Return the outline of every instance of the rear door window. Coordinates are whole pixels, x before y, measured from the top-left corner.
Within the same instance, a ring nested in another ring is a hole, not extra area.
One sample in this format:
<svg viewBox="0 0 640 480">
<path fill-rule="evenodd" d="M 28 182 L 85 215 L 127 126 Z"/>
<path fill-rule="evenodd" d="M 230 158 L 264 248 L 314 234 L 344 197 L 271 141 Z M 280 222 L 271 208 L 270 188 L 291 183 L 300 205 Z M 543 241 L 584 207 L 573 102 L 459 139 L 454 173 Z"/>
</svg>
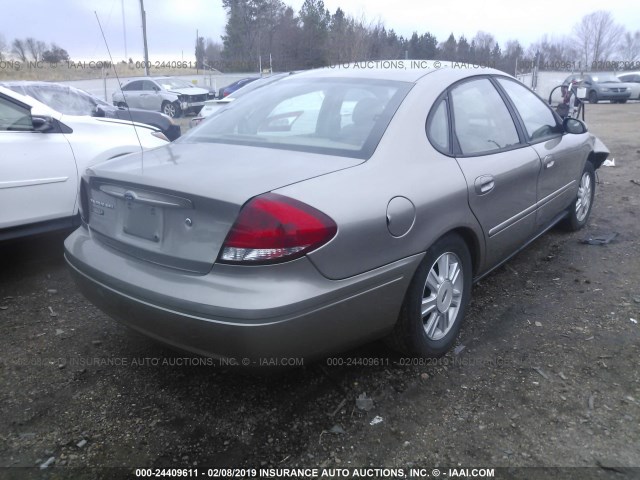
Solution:
<svg viewBox="0 0 640 480">
<path fill-rule="evenodd" d="M 122 90 L 127 91 L 138 91 L 142 90 L 142 81 L 134 81 L 129 83 L 122 88 Z"/>
</svg>

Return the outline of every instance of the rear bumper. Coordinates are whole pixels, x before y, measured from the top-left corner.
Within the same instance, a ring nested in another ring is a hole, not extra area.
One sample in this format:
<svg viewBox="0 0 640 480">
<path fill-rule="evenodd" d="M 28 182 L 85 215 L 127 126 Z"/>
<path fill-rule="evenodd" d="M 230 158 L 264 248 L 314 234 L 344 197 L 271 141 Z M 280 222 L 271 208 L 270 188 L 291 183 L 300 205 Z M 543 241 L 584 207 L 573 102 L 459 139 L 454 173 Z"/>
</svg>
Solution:
<svg viewBox="0 0 640 480">
<path fill-rule="evenodd" d="M 629 99 L 631 95 L 630 90 L 625 92 L 597 92 L 598 98 L 600 100 L 622 100 Z"/>
<path fill-rule="evenodd" d="M 315 358 L 352 347 L 385 335 L 395 324 L 406 290 L 422 255 L 413 256 L 346 280 L 334 281 L 323 277 L 307 258 L 268 267 L 246 267 L 215 265 L 207 275 L 194 275 L 154 265 L 128 257 L 94 240 L 85 228 L 79 228 L 65 242 L 65 257 L 80 291 L 91 301 L 115 319 L 156 340 L 182 350 L 201 355 L 230 359 L 244 365 L 259 365 L 267 359 L 284 358 Z"/>
</svg>

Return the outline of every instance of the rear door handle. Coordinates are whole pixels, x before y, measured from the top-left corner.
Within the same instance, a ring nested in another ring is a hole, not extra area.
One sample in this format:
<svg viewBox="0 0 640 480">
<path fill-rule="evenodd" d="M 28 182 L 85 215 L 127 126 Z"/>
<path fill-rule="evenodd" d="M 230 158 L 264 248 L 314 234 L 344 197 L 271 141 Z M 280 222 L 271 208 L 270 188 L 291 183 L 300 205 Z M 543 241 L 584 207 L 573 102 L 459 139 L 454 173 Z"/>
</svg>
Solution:
<svg viewBox="0 0 640 480">
<path fill-rule="evenodd" d="M 494 176 L 489 175 L 483 175 L 476 178 L 475 183 L 475 190 L 478 195 L 483 195 L 489 193 L 495 186 Z"/>
<path fill-rule="evenodd" d="M 548 155 L 544 157 L 543 162 L 544 168 L 547 169 L 551 168 L 554 166 L 555 162 L 554 158 L 550 155 Z"/>
</svg>

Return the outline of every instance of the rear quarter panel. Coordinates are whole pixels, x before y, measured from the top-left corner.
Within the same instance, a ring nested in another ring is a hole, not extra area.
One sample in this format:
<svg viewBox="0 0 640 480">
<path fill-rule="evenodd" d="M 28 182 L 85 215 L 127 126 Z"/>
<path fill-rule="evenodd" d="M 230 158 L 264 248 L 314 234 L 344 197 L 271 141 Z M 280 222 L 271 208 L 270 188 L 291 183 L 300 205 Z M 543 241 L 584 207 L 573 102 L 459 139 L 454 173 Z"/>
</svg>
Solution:
<svg viewBox="0 0 640 480">
<path fill-rule="evenodd" d="M 463 227 L 474 233 L 477 238 L 479 252 L 483 252 L 484 246 L 480 227 L 469 209 L 466 182 L 455 160 L 439 153 L 430 145 L 425 132 L 425 124 L 431 105 L 444 89 L 435 81 L 416 84 L 398 109 L 373 156 L 363 164 L 286 187 L 276 191 L 310 204 L 332 217 L 338 226 L 338 233 L 330 243 L 309 254 L 309 258 L 326 277 L 333 279 L 343 279 L 424 251 L 439 238 L 452 229 Z M 393 237 L 388 230 L 386 214 L 389 201 L 398 195 L 408 198 L 415 207 L 415 221 L 409 232 L 400 237 Z"/>
</svg>

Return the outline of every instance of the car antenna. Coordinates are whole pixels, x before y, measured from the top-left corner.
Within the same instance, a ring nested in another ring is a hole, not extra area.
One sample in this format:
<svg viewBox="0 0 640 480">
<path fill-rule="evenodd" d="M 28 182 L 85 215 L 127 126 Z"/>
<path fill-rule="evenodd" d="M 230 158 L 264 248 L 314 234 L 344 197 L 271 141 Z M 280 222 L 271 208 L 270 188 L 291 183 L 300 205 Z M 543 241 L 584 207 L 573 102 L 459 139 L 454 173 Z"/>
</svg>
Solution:
<svg viewBox="0 0 640 480">
<path fill-rule="evenodd" d="M 118 87 L 123 96 L 123 100 L 125 98 L 117 71 L 116 67 L 113 60 L 100 20 L 96 11 L 94 11 L 104 42 L 106 47 L 115 76 L 117 80 Z M 135 122 L 134 122 L 128 105 L 125 100 L 126 109 L 129 115 L 130 120 L 134 129 L 135 134 L 140 147 L 141 153 L 141 168 L 143 174 L 144 172 L 144 150 L 138 134 L 137 128 Z"/>
</svg>

